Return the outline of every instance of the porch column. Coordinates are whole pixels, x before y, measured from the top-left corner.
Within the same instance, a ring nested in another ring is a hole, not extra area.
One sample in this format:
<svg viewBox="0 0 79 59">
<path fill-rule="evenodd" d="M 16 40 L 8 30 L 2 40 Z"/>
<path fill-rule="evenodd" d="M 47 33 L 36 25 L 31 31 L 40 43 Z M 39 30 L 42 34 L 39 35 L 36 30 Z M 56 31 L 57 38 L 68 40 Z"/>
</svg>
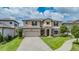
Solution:
<svg viewBox="0 0 79 59">
<path fill-rule="evenodd" d="M 51 36 L 51 29 L 49 29 L 49 36 Z"/>
<path fill-rule="evenodd" d="M 47 36 L 47 31 L 46 33 L 47 29 L 45 29 L 45 36 Z"/>
</svg>

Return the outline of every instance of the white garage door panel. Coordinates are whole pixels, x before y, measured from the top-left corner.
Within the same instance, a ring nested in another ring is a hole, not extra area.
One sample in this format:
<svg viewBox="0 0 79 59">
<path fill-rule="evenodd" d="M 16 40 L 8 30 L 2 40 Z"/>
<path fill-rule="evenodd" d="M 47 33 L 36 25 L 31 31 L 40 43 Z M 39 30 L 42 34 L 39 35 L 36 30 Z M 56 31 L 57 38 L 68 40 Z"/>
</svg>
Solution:
<svg viewBox="0 0 79 59">
<path fill-rule="evenodd" d="M 27 37 L 33 37 L 40 36 L 40 29 L 23 29 L 23 35 Z"/>
<path fill-rule="evenodd" d="M 25 29 L 22 31 L 26 32 L 24 31 L 30 32 L 31 31 L 32 32 L 41 31 L 38 29 Z"/>
<path fill-rule="evenodd" d="M 40 36 L 40 33 L 38 32 L 25 32 L 24 35 L 30 37 L 34 37 L 32 36 L 36 37 L 34 36 Z"/>
</svg>

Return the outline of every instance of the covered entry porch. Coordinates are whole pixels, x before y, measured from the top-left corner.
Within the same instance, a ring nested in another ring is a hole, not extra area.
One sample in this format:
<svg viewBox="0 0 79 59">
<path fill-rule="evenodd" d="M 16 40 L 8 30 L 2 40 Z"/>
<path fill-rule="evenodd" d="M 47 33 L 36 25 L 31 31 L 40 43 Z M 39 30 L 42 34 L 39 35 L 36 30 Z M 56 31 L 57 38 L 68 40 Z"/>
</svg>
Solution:
<svg viewBox="0 0 79 59">
<path fill-rule="evenodd" d="M 45 28 L 41 29 L 41 36 L 55 36 L 59 35 L 59 30 L 58 29 L 50 28 Z"/>
</svg>

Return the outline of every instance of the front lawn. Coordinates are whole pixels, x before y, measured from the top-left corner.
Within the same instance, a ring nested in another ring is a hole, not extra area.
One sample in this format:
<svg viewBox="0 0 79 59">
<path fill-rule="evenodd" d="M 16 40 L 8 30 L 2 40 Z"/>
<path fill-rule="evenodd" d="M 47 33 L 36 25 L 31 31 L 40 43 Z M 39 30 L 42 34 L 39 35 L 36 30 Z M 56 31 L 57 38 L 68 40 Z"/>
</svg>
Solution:
<svg viewBox="0 0 79 59">
<path fill-rule="evenodd" d="M 60 47 L 65 41 L 69 40 L 69 37 L 42 37 L 43 41 L 51 48 L 54 50 Z"/>
<path fill-rule="evenodd" d="M 22 40 L 22 39 L 18 37 L 9 42 L 5 44 L 1 45 L 0 46 L 0 51 L 15 51 L 18 47 L 20 44 L 20 43 Z"/>
</svg>

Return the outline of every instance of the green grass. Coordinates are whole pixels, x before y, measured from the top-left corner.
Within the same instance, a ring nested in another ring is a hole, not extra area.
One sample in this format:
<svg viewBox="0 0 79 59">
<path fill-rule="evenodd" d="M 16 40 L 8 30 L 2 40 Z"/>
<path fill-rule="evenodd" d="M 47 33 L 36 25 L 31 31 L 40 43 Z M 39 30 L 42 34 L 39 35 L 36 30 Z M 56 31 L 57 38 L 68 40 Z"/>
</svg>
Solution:
<svg viewBox="0 0 79 59">
<path fill-rule="evenodd" d="M 72 47 L 71 51 L 79 51 L 79 45 L 77 44 L 73 44 Z"/>
<path fill-rule="evenodd" d="M 77 44 L 73 43 L 72 46 L 71 51 L 79 51 L 79 44 Z M 77 40 L 73 41 L 76 42 L 76 41 Z M 78 41 L 79 43 L 79 40 Z"/>
<path fill-rule="evenodd" d="M 0 46 L 0 51 L 15 51 L 18 47 L 19 46 L 22 39 L 18 37 L 9 42 L 5 44 L 1 45 Z"/>
<path fill-rule="evenodd" d="M 51 48 L 54 50 L 60 47 L 65 41 L 69 40 L 69 37 L 42 37 L 43 41 Z"/>
</svg>

